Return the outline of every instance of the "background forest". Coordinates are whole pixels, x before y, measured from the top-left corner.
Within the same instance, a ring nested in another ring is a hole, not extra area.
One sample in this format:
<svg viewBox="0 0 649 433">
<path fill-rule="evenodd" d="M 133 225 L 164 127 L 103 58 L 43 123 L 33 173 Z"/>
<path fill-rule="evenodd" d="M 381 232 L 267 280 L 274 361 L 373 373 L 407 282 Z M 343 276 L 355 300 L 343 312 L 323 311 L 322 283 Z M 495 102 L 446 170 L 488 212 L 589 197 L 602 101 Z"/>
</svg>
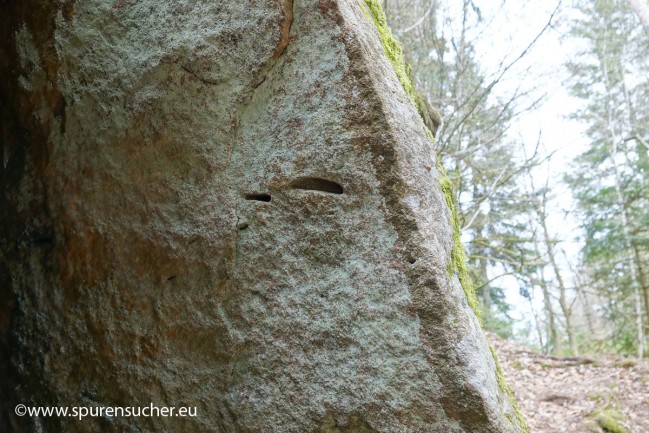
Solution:
<svg viewBox="0 0 649 433">
<path fill-rule="evenodd" d="M 613 352 L 640 357 L 649 354 L 649 179 L 649 4 L 643 0 L 578 0 L 567 2 L 531 4 L 511 1 L 382 0 L 391 29 L 401 43 L 419 93 L 441 113 L 442 121 L 436 137 L 437 152 L 456 187 L 465 245 L 487 329 L 536 347 L 545 353 L 570 354 Z"/>
</svg>

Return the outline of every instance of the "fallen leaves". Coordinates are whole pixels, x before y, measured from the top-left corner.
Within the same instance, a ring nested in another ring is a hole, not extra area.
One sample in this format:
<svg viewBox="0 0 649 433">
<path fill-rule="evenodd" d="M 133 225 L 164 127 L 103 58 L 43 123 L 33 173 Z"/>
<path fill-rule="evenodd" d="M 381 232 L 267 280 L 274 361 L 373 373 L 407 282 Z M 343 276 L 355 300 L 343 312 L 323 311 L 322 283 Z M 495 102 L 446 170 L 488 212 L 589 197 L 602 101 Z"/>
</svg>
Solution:
<svg viewBox="0 0 649 433">
<path fill-rule="evenodd" d="M 607 432 L 596 422 L 596 418 L 604 411 L 621 415 L 618 424 L 632 433 L 649 433 L 649 363 L 619 358 L 600 359 L 548 356 L 523 349 L 492 334 L 488 334 L 488 338 L 495 349 L 507 380 L 515 394 L 520 408 L 528 422 L 531 431 L 535 433 L 580 432 Z"/>
</svg>

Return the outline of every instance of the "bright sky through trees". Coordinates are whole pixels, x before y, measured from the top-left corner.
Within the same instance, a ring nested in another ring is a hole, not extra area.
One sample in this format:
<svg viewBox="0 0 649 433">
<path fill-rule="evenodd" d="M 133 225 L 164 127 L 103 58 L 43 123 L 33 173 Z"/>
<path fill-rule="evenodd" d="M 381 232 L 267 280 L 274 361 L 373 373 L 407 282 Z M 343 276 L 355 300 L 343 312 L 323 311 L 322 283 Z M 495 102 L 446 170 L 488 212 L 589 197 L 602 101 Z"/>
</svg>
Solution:
<svg viewBox="0 0 649 433">
<path fill-rule="evenodd" d="M 580 345 L 587 351 L 610 339 L 627 341 L 610 349 L 642 353 L 644 311 L 649 310 L 649 291 L 645 275 L 649 253 L 645 250 L 646 182 L 638 179 L 644 173 L 645 119 L 648 91 L 646 55 L 649 41 L 637 17 L 626 0 L 559 0 L 552 2 L 409 0 L 384 0 L 390 22 L 403 44 L 418 89 L 441 113 L 443 121 L 438 132 L 437 151 L 457 191 L 463 238 L 488 328 L 508 336 L 517 335 L 549 352 L 578 353 Z M 647 298 L 641 306 L 641 293 Z"/>
</svg>

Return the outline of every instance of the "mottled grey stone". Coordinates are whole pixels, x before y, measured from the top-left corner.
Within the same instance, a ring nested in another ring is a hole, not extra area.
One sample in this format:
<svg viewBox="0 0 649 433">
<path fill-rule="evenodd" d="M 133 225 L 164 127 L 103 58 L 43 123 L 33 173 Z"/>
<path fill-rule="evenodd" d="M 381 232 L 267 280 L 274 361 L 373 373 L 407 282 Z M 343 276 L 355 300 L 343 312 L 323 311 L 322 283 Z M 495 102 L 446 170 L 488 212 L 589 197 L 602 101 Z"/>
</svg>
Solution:
<svg viewBox="0 0 649 433">
<path fill-rule="evenodd" d="M 4 62 L 2 76 L 4 155 L 0 250 L 2 295 L 2 348 L 12 352 L 0 366 L 10 379 L 1 386 L 8 417 L 0 422 L 16 431 L 51 432 L 441 432 L 520 432 L 510 401 L 497 383 L 495 364 L 478 323 L 455 276 L 448 276 L 452 239 L 450 216 L 438 184 L 435 157 L 421 120 L 400 85 L 384 53 L 377 31 L 357 0 L 268 0 L 232 1 L 86 0 L 73 2 L 28 2 L 8 8 L 2 24 Z M 13 404 L 80 406 L 146 406 L 197 406 L 197 418 L 16 418 Z"/>
</svg>

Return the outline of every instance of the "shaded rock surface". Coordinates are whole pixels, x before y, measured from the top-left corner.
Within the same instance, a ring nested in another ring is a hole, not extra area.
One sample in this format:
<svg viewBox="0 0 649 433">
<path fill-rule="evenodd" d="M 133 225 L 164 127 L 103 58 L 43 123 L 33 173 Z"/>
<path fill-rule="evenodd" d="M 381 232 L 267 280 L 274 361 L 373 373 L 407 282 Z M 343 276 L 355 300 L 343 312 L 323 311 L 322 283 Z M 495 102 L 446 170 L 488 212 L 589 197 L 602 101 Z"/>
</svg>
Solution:
<svg viewBox="0 0 649 433">
<path fill-rule="evenodd" d="M 47 1 L 3 2 L 1 76 L 3 158 L 0 203 L 0 336 L 3 414 L 0 430 L 94 432 L 520 432 L 510 400 L 498 386 L 494 359 L 456 277 L 448 274 L 452 244 L 449 212 L 439 188 L 434 153 L 419 116 L 397 80 L 363 4 L 355 0 L 156 1 Z M 102 418 L 15 417 L 13 405 L 58 406 L 146 406 L 196 406 L 198 417 Z"/>
</svg>

